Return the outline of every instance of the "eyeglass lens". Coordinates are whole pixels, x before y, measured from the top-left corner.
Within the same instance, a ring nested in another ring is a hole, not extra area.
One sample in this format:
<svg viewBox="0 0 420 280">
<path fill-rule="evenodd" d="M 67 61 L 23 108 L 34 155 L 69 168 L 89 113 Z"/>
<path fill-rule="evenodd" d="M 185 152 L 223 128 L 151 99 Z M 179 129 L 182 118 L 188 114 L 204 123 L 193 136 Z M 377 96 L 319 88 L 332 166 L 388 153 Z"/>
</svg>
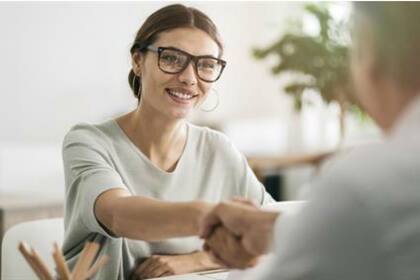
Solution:
<svg viewBox="0 0 420 280">
<path fill-rule="evenodd" d="M 186 67 L 190 60 L 189 56 L 182 52 L 175 50 L 170 49 L 166 49 L 161 52 L 160 56 L 159 65 L 163 71 L 174 74 L 183 71 Z M 216 59 L 208 57 L 200 57 L 196 62 L 195 66 L 199 77 L 200 78 L 207 81 L 213 81 L 217 79 L 222 69 L 221 63 Z"/>
</svg>

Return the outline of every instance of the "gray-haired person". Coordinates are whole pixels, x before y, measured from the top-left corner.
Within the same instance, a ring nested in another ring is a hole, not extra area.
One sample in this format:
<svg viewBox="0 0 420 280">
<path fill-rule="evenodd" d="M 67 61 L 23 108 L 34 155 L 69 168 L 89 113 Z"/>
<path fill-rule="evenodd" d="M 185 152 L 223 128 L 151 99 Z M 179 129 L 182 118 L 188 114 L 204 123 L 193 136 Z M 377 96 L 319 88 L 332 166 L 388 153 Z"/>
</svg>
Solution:
<svg viewBox="0 0 420 280">
<path fill-rule="evenodd" d="M 257 278 L 263 280 L 321 279 L 326 280 L 420 279 L 420 54 L 420 2 L 356 2 L 354 6 L 354 38 L 352 54 L 352 71 L 358 96 L 366 111 L 384 131 L 386 138 L 384 142 L 354 150 L 332 166 L 315 183 L 308 203 L 296 217 L 290 218 L 260 210 L 255 207 L 239 203 L 224 203 L 217 206 L 202 222 L 202 236 L 211 238 L 210 231 L 213 225 L 221 223 L 235 235 L 239 245 L 256 255 L 262 254 L 269 249 L 271 240 L 274 240 L 274 256 L 268 270 Z M 220 261 L 230 264 L 228 256 L 235 255 L 221 249 L 213 242 L 212 250 Z"/>
</svg>

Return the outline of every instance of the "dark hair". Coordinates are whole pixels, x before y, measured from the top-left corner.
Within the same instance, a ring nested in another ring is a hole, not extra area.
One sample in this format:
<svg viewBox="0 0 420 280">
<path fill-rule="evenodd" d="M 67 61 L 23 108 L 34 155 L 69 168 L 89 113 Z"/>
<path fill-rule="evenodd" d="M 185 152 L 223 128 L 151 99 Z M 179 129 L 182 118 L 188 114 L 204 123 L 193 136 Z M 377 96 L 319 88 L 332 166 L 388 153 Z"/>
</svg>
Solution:
<svg viewBox="0 0 420 280">
<path fill-rule="evenodd" d="M 361 25 L 359 21 L 363 20 L 368 24 L 372 31 L 375 60 L 375 67 L 383 74 L 397 82 L 402 89 L 415 90 L 419 89 L 420 85 L 419 68 L 420 70 L 420 3 L 416 2 L 397 2 L 357 2 L 353 4 L 355 16 L 356 32 L 360 32 Z"/>
<path fill-rule="evenodd" d="M 159 33 L 172 29 L 183 27 L 192 27 L 197 28 L 205 32 L 216 42 L 219 47 L 219 57 L 222 57 L 223 47 L 222 42 L 215 25 L 209 17 L 202 12 L 194 8 L 185 6 L 180 4 L 174 4 L 161 8 L 149 16 L 138 31 L 133 44 L 130 50 L 131 55 L 137 52 L 143 52 L 144 48 L 156 41 Z M 141 77 L 136 76 L 132 69 L 131 70 L 128 76 L 128 82 L 136 98 L 140 101 L 141 95 Z"/>
</svg>

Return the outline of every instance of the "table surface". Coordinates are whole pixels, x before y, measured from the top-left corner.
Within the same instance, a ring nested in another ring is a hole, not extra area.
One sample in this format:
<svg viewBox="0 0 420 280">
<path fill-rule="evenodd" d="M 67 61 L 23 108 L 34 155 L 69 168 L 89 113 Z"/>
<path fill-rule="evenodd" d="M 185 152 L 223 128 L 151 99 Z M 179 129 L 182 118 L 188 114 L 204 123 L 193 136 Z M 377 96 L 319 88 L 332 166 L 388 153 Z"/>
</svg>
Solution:
<svg viewBox="0 0 420 280">
<path fill-rule="evenodd" d="M 225 270 L 219 272 L 213 271 L 215 272 L 209 272 L 195 273 L 179 275 L 164 277 L 149 279 L 152 280 L 226 280 L 228 276 L 229 272 Z"/>
<path fill-rule="evenodd" d="M 262 156 L 251 156 L 247 157 L 249 165 L 254 169 L 266 169 L 270 168 L 279 169 L 287 168 L 302 165 L 312 165 L 316 166 L 320 164 L 324 160 L 332 155 L 337 151 L 323 151 L 323 152 L 303 154 L 290 154 L 284 155 Z"/>
</svg>

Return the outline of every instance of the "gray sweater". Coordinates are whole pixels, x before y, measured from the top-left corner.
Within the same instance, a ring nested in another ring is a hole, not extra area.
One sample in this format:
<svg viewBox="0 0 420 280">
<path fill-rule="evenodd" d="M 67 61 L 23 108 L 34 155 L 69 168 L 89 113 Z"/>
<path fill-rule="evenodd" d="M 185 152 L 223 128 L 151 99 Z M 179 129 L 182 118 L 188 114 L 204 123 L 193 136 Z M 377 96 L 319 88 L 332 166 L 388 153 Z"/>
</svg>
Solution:
<svg viewBox="0 0 420 280">
<path fill-rule="evenodd" d="M 100 240 L 103 244 L 100 254 L 108 254 L 111 258 L 110 262 L 96 275 L 95 279 L 127 279 L 136 259 L 156 254 L 187 254 L 201 249 L 202 241 L 197 237 L 174 238 L 157 242 L 147 242 L 114 237 L 103 227 L 98 222 L 94 214 L 94 204 L 97 197 L 103 192 L 112 188 L 122 188 L 127 190 L 133 195 L 149 197 L 173 202 L 190 201 L 198 199 L 210 202 L 216 202 L 238 196 L 249 198 L 261 204 L 272 202 L 272 198 L 267 194 L 250 169 L 244 157 L 222 133 L 188 124 L 187 142 L 183 153 L 174 171 L 169 173 L 158 168 L 133 144 L 115 121 L 111 120 L 98 125 L 79 124 L 72 128 L 65 137 L 63 145 L 63 156 L 66 191 L 64 255 L 70 266 L 74 265 L 86 240 Z"/>
</svg>

